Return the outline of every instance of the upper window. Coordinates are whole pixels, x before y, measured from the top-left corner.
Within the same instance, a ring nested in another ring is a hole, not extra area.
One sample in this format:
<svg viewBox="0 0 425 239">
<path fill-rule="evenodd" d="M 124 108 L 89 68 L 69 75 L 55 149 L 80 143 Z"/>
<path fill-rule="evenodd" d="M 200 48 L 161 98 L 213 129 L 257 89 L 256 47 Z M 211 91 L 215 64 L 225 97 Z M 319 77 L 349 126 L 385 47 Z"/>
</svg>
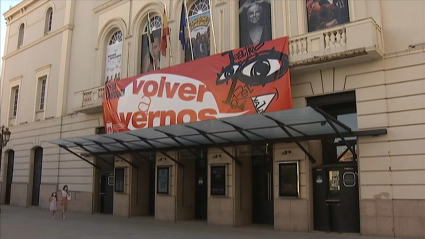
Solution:
<svg viewBox="0 0 425 239">
<path fill-rule="evenodd" d="M 349 17 L 348 0 L 306 0 L 307 13 L 308 27 L 309 32 L 328 28 L 332 27 L 349 22 Z"/>
<path fill-rule="evenodd" d="M 141 58 L 142 56 L 141 63 L 141 72 L 144 73 L 160 69 L 160 57 L 161 35 L 162 19 L 160 16 L 156 16 L 150 17 L 150 18 L 146 20 L 146 23 L 143 29 L 142 37 Z"/>
<path fill-rule="evenodd" d="M 16 86 L 12 88 L 11 97 L 11 113 L 10 111 L 11 117 L 16 117 L 17 115 L 18 104 L 19 92 L 19 86 Z"/>
<path fill-rule="evenodd" d="M 53 9 L 51 8 L 49 8 L 46 13 L 45 22 L 45 26 L 44 33 L 46 34 L 51 31 L 52 27 L 53 13 Z"/>
<path fill-rule="evenodd" d="M 185 50 L 185 62 L 202 58 L 210 55 L 210 36 L 211 18 L 209 0 L 196 0 L 190 7 L 188 13 L 188 21 L 190 41 L 190 48 Z"/>
<path fill-rule="evenodd" d="M 39 111 L 43 111 L 45 107 L 45 100 L 46 90 L 47 76 L 42 76 L 44 77 L 39 78 L 38 87 L 38 91 L 37 89 L 38 94 L 37 103 L 37 110 Z"/>
<path fill-rule="evenodd" d="M 114 32 L 108 41 L 108 45 L 106 49 L 105 72 L 105 79 L 104 84 L 111 82 L 116 81 L 120 79 L 122 56 L 122 43 L 123 39 L 122 32 L 118 30 L 118 31 Z"/>
<path fill-rule="evenodd" d="M 271 26 L 271 3 L 267 0 L 260 1 L 244 0 L 240 0 L 239 3 L 240 37 L 240 47 L 248 46 L 254 44 L 258 44 L 272 39 Z"/>
<path fill-rule="evenodd" d="M 24 35 L 25 25 L 22 23 L 20 26 L 19 30 L 18 39 L 18 43 L 17 45 L 18 49 L 23 45 L 23 41 Z"/>
</svg>

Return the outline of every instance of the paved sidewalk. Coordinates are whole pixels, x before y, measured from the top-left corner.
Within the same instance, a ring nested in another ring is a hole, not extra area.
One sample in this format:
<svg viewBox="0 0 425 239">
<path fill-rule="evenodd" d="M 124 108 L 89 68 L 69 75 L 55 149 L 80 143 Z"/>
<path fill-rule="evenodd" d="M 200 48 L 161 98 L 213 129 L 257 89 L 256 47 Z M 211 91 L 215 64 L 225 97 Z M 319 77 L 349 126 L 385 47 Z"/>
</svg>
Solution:
<svg viewBox="0 0 425 239">
<path fill-rule="evenodd" d="M 0 216 L 0 239 L 54 239 L 58 238 L 63 239 L 86 239 L 90 238 L 109 239 L 137 239 L 141 238 L 146 239 L 220 239 L 228 238 L 237 239 L 250 239 L 259 238 L 263 239 L 280 238 L 300 238 L 304 239 L 311 238 L 343 238 L 354 239 L 358 238 L 367 239 L 384 237 L 371 237 L 361 236 L 357 234 L 344 234 L 315 232 L 313 233 L 296 233 L 276 231 L 271 227 L 267 226 L 252 226 L 235 228 L 229 227 L 209 226 L 203 221 L 189 221 L 174 223 L 156 221 L 151 217 L 142 217 L 124 218 L 110 215 L 106 215 L 77 213 L 67 213 L 67 219 L 60 219 L 60 212 L 56 214 L 56 219 L 51 220 L 49 210 L 42 210 L 35 207 L 26 208 L 7 206 L 2 205 Z"/>
</svg>

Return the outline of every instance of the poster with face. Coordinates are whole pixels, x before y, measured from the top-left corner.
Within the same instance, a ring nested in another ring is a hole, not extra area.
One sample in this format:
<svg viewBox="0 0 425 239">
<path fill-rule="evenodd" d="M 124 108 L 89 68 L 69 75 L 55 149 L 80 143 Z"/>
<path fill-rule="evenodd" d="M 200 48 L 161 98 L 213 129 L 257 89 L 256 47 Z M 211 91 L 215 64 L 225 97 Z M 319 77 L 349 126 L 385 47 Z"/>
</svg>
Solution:
<svg viewBox="0 0 425 239">
<path fill-rule="evenodd" d="M 268 0 L 240 0 L 239 3 L 240 37 L 240 47 L 243 47 L 264 42 L 272 39 L 271 26 L 271 5 Z"/>
<path fill-rule="evenodd" d="M 348 0 L 306 0 L 308 27 L 309 32 L 329 28 L 349 22 Z"/>
<path fill-rule="evenodd" d="M 142 58 L 141 73 L 145 73 L 160 69 L 160 56 L 161 34 L 161 29 L 157 29 L 153 31 L 152 32 L 152 36 L 154 40 L 151 44 L 151 50 L 153 61 L 154 64 L 152 64 L 150 59 L 149 52 L 148 36 L 146 33 L 142 35 L 142 49 L 141 56 Z"/>
</svg>

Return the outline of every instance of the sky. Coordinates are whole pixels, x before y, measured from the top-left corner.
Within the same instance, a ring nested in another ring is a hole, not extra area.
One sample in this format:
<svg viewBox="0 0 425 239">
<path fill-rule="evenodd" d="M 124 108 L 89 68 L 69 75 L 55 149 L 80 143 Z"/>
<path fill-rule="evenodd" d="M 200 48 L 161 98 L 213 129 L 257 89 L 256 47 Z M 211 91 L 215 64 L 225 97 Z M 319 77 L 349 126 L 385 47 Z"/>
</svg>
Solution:
<svg viewBox="0 0 425 239">
<path fill-rule="evenodd" d="M 0 21 L 0 66 L 0 70 L 2 66 L 2 59 L 1 59 L 4 55 L 4 48 L 6 33 L 6 22 L 5 22 L 3 14 L 7 11 L 9 10 L 9 6 L 14 6 L 18 4 L 22 0 L 0 0 L 0 14 L 1 12 Z"/>
</svg>

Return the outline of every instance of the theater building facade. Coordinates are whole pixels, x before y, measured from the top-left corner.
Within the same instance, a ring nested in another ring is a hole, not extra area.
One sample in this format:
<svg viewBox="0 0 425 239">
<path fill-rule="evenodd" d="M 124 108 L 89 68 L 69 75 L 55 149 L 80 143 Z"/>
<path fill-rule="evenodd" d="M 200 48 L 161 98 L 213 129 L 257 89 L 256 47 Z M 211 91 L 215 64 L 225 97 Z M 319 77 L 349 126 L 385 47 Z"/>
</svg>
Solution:
<svg viewBox="0 0 425 239">
<path fill-rule="evenodd" d="M 150 216 L 162 221 L 200 220 L 208 224 L 241 227 L 263 223 L 277 230 L 314 233 L 318 231 L 401 237 L 425 238 L 425 21 L 423 1 L 309 0 L 275 0 L 253 1 L 205 0 L 141 1 L 133 0 L 77 1 L 28 0 L 21 2 L 4 13 L 7 29 L 1 75 L 1 123 L 11 131 L 10 141 L 2 148 L 0 168 L 0 203 L 15 206 L 48 208 L 47 196 L 67 185 L 72 195 L 69 211 L 109 214 L 125 217 Z"/>
</svg>

